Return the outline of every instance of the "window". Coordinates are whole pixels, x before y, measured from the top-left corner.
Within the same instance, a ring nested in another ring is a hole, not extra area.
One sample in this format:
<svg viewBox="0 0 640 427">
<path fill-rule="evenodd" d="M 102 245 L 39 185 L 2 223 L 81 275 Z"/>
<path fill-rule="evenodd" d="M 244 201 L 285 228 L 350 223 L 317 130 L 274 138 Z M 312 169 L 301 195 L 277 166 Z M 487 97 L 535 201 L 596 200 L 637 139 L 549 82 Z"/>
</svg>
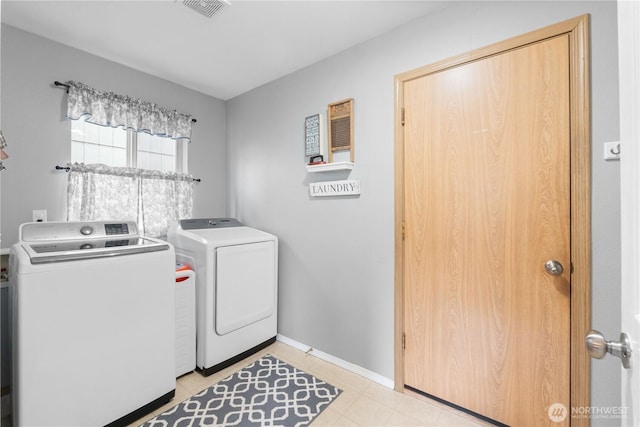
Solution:
<svg viewBox="0 0 640 427">
<path fill-rule="evenodd" d="M 71 120 L 71 162 L 90 164 L 99 163 L 114 167 L 132 167 L 141 169 L 158 170 L 162 172 L 174 172 L 187 173 L 186 158 L 187 142 L 180 140 L 155 136 L 142 132 L 136 132 L 132 130 L 126 130 L 120 127 L 114 128 L 89 123 L 83 120 Z"/>
<path fill-rule="evenodd" d="M 177 146 L 176 141 L 169 138 L 163 138 L 143 133 L 137 133 L 137 167 L 143 169 L 159 170 L 165 172 L 176 172 Z"/>
</svg>

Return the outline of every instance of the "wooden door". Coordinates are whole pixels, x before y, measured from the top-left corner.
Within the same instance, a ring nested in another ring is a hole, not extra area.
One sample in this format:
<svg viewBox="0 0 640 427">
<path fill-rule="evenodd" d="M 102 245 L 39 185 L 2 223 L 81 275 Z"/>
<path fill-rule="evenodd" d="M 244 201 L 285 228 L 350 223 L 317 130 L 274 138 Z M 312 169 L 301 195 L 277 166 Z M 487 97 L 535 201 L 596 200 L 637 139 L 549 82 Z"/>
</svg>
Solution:
<svg viewBox="0 0 640 427">
<path fill-rule="evenodd" d="M 406 336 L 404 384 L 507 425 L 564 425 L 551 420 L 548 410 L 556 403 L 570 409 L 570 153 L 569 36 L 565 34 L 416 78 L 404 84 L 404 291 L 404 329 Z M 564 273 L 555 276 L 545 272 L 544 264 L 553 259 L 564 265 Z"/>
</svg>

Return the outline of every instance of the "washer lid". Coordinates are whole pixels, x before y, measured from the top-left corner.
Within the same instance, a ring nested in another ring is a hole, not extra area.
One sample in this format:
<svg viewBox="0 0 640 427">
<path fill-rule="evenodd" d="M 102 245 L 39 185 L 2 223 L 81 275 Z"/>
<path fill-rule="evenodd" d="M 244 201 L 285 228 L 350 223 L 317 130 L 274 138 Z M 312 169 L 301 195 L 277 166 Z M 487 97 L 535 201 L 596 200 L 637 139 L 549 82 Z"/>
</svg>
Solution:
<svg viewBox="0 0 640 427">
<path fill-rule="evenodd" d="M 39 264 L 108 257 L 137 254 L 167 250 L 171 247 L 164 242 L 147 238 L 136 237 L 134 238 L 106 239 L 90 240 L 60 241 L 54 241 L 35 243 L 31 244 L 27 243 L 22 243 L 23 247 L 29 256 L 31 264 Z"/>
</svg>

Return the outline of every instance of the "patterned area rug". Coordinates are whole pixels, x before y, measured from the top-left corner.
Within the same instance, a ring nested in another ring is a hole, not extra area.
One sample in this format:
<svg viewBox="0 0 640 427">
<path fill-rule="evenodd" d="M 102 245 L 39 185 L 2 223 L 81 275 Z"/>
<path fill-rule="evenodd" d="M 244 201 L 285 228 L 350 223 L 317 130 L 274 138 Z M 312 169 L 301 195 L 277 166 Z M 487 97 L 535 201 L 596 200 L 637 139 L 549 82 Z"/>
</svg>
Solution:
<svg viewBox="0 0 640 427">
<path fill-rule="evenodd" d="M 306 426 L 318 415 L 340 394 L 341 390 L 270 355 L 266 355 L 257 361 L 145 423 L 144 427 L 246 426 L 282 427 L 298 427 Z"/>
</svg>

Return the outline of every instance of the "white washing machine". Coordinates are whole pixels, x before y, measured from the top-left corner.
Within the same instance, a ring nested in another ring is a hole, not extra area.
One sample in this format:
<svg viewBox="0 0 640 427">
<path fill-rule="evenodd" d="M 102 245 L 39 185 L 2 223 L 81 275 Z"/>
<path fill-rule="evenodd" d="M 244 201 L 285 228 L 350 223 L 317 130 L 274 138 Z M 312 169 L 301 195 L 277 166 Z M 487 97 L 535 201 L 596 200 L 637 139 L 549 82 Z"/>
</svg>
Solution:
<svg viewBox="0 0 640 427">
<path fill-rule="evenodd" d="M 174 312 L 175 296 L 175 254 L 172 246 L 166 242 L 139 236 L 135 222 L 51 222 L 22 224 L 19 233 L 19 241 L 10 248 L 10 283 L 12 287 L 14 313 L 13 418 L 15 426 L 86 426 L 127 425 L 169 401 L 175 394 Z"/>
<path fill-rule="evenodd" d="M 196 364 L 200 372 L 206 376 L 225 368 L 274 342 L 277 332 L 278 239 L 274 235 L 246 226 L 231 217 L 181 220 L 180 225 L 168 233 L 167 240 L 175 246 L 177 261 L 194 266 L 196 281 L 196 342 Z"/>
</svg>

